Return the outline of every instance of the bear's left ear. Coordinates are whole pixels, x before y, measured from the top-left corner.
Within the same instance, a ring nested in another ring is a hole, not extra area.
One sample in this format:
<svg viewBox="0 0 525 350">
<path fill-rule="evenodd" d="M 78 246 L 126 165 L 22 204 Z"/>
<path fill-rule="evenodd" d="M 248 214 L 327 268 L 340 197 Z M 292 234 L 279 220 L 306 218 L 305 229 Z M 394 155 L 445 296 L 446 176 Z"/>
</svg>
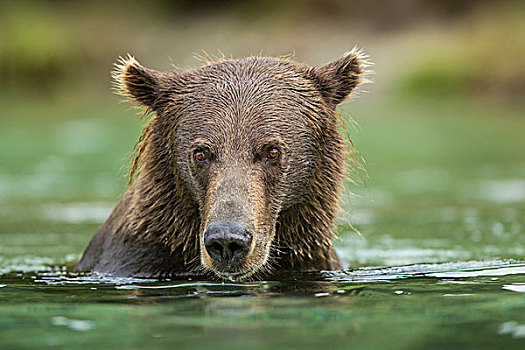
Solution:
<svg viewBox="0 0 525 350">
<path fill-rule="evenodd" d="M 312 71 L 314 80 L 325 100 L 333 107 L 342 102 L 364 80 L 365 69 L 370 63 L 366 60 L 367 56 L 360 50 L 355 48 L 340 58 L 323 66 L 314 68 Z"/>
<path fill-rule="evenodd" d="M 133 56 L 129 55 L 126 57 L 120 57 L 119 61 L 115 65 L 115 69 L 112 73 L 114 87 L 117 93 L 125 97 L 129 97 L 143 107 L 154 109 L 159 97 L 164 76 L 168 73 L 164 73 L 143 67 Z"/>
</svg>

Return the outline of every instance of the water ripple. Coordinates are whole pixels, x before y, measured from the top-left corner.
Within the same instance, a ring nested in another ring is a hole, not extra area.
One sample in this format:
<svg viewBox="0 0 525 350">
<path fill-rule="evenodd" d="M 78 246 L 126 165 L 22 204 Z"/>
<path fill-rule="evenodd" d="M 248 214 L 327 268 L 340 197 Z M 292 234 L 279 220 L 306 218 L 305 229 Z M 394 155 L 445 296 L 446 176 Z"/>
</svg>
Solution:
<svg viewBox="0 0 525 350">
<path fill-rule="evenodd" d="M 334 282 L 381 282 L 402 279 L 420 277 L 449 278 L 458 278 L 488 276 L 500 276 L 512 274 L 525 274 L 525 262 L 513 260 L 491 260 L 487 261 L 476 261 L 456 262 L 436 264 L 418 264 L 405 266 L 385 267 L 366 267 L 355 270 L 331 271 L 324 273 L 327 279 Z"/>
</svg>

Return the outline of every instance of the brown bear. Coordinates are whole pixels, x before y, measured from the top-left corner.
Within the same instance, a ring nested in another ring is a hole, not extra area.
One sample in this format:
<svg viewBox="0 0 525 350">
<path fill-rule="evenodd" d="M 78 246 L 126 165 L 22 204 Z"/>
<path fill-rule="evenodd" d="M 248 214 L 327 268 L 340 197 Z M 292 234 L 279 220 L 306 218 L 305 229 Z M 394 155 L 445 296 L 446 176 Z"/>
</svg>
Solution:
<svg viewBox="0 0 525 350">
<path fill-rule="evenodd" d="M 152 116 L 139 141 L 130 177 L 130 185 L 109 217 L 92 239 L 75 269 L 125 276 L 168 278 L 198 275 L 232 280 L 268 277 L 283 271 L 333 270 L 342 267 L 332 246 L 334 219 L 345 167 L 346 149 L 335 108 L 362 82 L 365 62 L 361 51 L 354 49 L 337 60 L 320 67 L 313 67 L 282 58 L 250 57 L 238 60 L 222 59 L 196 69 L 180 72 L 161 72 L 143 67 L 132 56 L 122 60 L 113 75 L 119 92 L 151 112 Z"/>
</svg>

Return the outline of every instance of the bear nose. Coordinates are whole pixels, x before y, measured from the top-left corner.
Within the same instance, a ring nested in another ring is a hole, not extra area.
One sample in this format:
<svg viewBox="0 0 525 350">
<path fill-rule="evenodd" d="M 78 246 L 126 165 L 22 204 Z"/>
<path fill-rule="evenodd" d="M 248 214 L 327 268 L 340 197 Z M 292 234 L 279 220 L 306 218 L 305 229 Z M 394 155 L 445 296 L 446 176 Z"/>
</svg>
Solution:
<svg viewBox="0 0 525 350">
<path fill-rule="evenodd" d="M 236 223 L 214 223 L 209 226 L 204 235 L 204 243 L 207 251 L 211 258 L 223 266 L 233 266 L 239 263 L 246 255 L 251 247 L 252 235 L 250 232 L 244 225 Z"/>
</svg>

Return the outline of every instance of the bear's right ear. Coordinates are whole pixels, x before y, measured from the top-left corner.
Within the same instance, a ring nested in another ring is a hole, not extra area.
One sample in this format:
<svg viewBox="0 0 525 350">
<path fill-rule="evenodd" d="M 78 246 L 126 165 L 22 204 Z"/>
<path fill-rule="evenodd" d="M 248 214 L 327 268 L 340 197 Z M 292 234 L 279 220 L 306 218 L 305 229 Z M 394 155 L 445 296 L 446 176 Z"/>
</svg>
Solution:
<svg viewBox="0 0 525 350">
<path fill-rule="evenodd" d="M 153 108 L 159 96 L 162 77 L 165 73 L 160 72 L 143 67 L 133 56 L 129 55 L 126 57 L 120 57 L 119 61 L 115 65 L 115 69 L 112 73 L 114 88 L 119 95 L 130 98 L 137 102 L 138 104 L 148 108 Z"/>
<path fill-rule="evenodd" d="M 315 82 L 325 100 L 333 107 L 345 100 L 355 89 L 360 84 L 365 82 L 364 75 L 368 72 L 364 69 L 371 64 L 366 60 L 367 56 L 359 49 L 355 48 L 343 56 L 336 60 L 320 67 L 313 68 L 311 72 L 313 76 L 311 76 Z"/>
</svg>

